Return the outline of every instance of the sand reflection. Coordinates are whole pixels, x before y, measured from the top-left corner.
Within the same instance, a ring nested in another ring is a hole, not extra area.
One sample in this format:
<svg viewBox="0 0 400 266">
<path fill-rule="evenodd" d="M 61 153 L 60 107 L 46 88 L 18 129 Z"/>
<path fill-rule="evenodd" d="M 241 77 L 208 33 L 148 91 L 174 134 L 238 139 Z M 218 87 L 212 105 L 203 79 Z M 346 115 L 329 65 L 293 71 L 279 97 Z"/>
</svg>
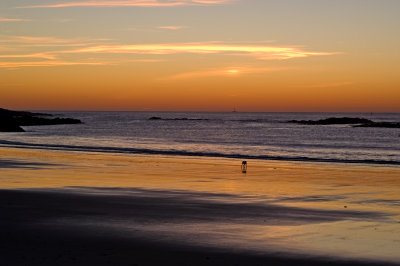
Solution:
<svg viewBox="0 0 400 266">
<path fill-rule="evenodd" d="M 200 246 L 266 253 L 309 254 L 342 258 L 353 258 L 400 262 L 400 206 L 398 196 L 400 192 L 400 168 L 353 166 L 337 164 L 311 164 L 250 160 L 247 174 L 240 173 L 240 160 L 138 156 L 106 155 L 100 153 L 86 154 L 70 152 L 53 152 L 37 150 L 2 149 L 0 155 L 0 179 L 2 208 L 8 217 L 12 217 L 13 228 L 35 228 L 39 230 L 70 230 L 74 232 L 101 232 L 129 239 L 147 239 L 152 241 L 181 243 L 191 246 Z"/>
</svg>

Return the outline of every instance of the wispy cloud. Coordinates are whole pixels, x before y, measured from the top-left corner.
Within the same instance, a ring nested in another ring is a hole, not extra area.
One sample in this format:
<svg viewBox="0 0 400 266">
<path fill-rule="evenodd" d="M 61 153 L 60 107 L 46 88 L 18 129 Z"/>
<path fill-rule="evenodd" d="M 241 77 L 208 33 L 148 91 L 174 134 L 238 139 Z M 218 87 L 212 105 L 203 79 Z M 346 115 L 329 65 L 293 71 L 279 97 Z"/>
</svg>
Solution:
<svg viewBox="0 0 400 266">
<path fill-rule="evenodd" d="M 93 39 L 77 38 L 67 39 L 51 37 L 33 36 L 10 36 L 0 35 L 0 44 L 7 47 L 7 50 L 12 51 L 12 50 L 16 51 L 27 50 L 25 49 L 31 50 L 34 48 L 45 50 L 47 50 L 42 53 L 48 53 L 55 50 L 60 49 L 60 47 L 86 47 L 106 42 L 109 43 L 110 39 Z"/>
<path fill-rule="evenodd" d="M 186 28 L 185 26 L 175 26 L 169 25 L 171 26 L 159 26 L 158 29 L 169 30 L 178 30 Z"/>
<path fill-rule="evenodd" d="M 101 41 L 107 41 L 111 39 L 88 39 L 76 38 L 68 39 L 52 37 L 34 36 L 1 36 L 0 42 L 4 43 L 5 42 L 12 42 L 22 44 L 26 43 L 33 44 L 41 43 L 42 44 L 52 44 L 50 45 L 59 44 L 68 44 L 82 42 L 86 42 L 86 44 L 89 40 L 93 42 L 96 41 L 96 42 Z"/>
<path fill-rule="evenodd" d="M 250 67 L 246 66 L 244 67 L 230 67 L 214 69 L 211 69 L 196 71 L 181 73 L 163 78 L 160 78 L 160 80 L 176 80 L 193 79 L 207 77 L 236 77 L 248 74 L 252 74 L 269 72 L 282 70 L 285 68 L 276 68 L 254 67 Z"/>
<path fill-rule="evenodd" d="M 32 67 L 45 67 L 64 66 L 87 65 L 104 65 L 103 63 L 95 62 L 81 62 L 61 61 L 41 61 L 39 62 L 0 62 L 0 68 L 11 68 Z"/>
<path fill-rule="evenodd" d="M 163 55 L 186 54 L 193 54 L 213 56 L 214 55 L 221 55 L 233 57 L 247 57 L 259 60 L 280 60 L 296 58 L 303 58 L 313 56 L 325 56 L 337 54 L 333 52 L 327 52 L 311 51 L 301 47 L 272 45 L 267 43 L 243 44 L 237 44 L 218 42 L 188 43 L 170 43 L 138 44 L 124 45 L 112 44 L 117 40 L 103 39 L 84 39 L 80 38 L 66 39 L 53 37 L 31 36 L 0 36 L 0 58 L 8 59 L 16 63 L 4 63 L 1 67 L 10 66 L 55 66 L 64 64 L 77 65 L 79 60 L 86 64 L 100 65 L 96 62 L 102 62 L 101 65 L 108 64 L 115 64 L 132 61 L 133 60 L 138 63 L 152 63 L 159 62 L 166 59 L 165 57 L 151 58 L 139 58 L 133 55 Z M 124 55 L 123 58 L 112 59 L 108 54 L 119 54 Z M 212 72 L 214 73 L 235 74 L 236 69 L 229 72 Z M 250 71 L 250 69 L 240 69 L 236 72 L 245 73 Z M 192 73 L 188 76 L 204 75 L 203 71 L 202 73 Z M 28 61 L 30 60 L 34 62 L 26 62 L 18 63 L 15 61 Z M 212 75 L 212 73 L 206 73 L 208 75 Z M 174 78 L 183 78 L 186 74 L 181 77 Z M 124 56 L 131 54 L 133 56 Z"/>
<path fill-rule="evenodd" d="M 36 53 L 32 54 L 6 54 L 0 55 L 0 58 L 26 58 L 47 59 L 55 59 L 57 58 L 53 55 L 46 53 Z"/>
<path fill-rule="evenodd" d="M 75 49 L 78 47 L 84 47 L 109 41 L 108 39 L 65 39 L 53 37 L 33 36 L 8 36 L 0 35 L 0 68 L 8 68 L 12 69 L 26 67 L 62 66 L 85 65 L 100 65 L 111 64 L 111 62 L 105 62 L 104 60 L 85 58 L 78 60 L 65 56 L 59 51 L 63 51 L 66 49 Z"/>
<path fill-rule="evenodd" d="M 110 44 L 110 42 L 115 42 L 115 40 L 109 39 L 90 39 L 78 38 L 66 39 L 53 37 L 33 36 L 0 36 L 0 44 L 3 44 L 10 48 L 22 50 L 35 47 L 42 51 L 28 52 L 28 54 L 41 54 L 43 58 L 48 58 L 48 54 L 54 55 L 71 54 L 147 54 L 158 55 L 181 54 L 223 54 L 233 56 L 249 56 L 260 60 L 275 59 L 286 59 L 307 57 L 314 56 L 325 56 L 339 54 L 336 52 L 329 52 L 311 51 L 299 46 L 292 46 L 272 45 L 267 43 L 244 44 L 217 42 L 187 43 L 164 43 L 142 44 L 130 44 L 126 45 Z M 165 28 L 172 29 L 179 28 L 182 26 L 162 26 Z M 65 47 L 65 50 L 59 47 Z"/>
<path fill-rule="evenodd" d="M 182 53 L 205 54 L 224 54 L 246 56 L 251 56 L 260 59 L 287 59 L 313 56 L 332 55 L 337 53 L 327 52 L 321 52 L 307 51 L 297 47 L 274 46 L 252 45 L 241 45 L 217 43 L 179 43 L 177 44 L 144 44 L 122 45 L 95 46 L 69 51 L 67 53 L 113 53 L 126 54 L 130 53 L 135 54 L 175 54 Z"/>
<path fill-rule="evenodd" d="M 10 18 L 0 17 L 0 22 L 17 22 L 28 21 L 32 21 L 28 19 Z"/>
<path fill-rule="evenodd" d="M 112 0 L 104 1 L 94 1 L 68 2 L 64 2 L 53 4 L 35 5 L 27 6 L 23 6 L 19 8 L 52 8 L 75 7 L 172 7 L 188 5 L 218 5 L 230 2 L 233 0 L 168 0 L 164 1 L 160 0 L 134 0 L 110 1 Z"/>
<path fill-rule="evenodd" d="M 137 59 L 133 60 L 133 62 L 146 63 L 153 63 L 164 62 L 164 60 L 158 59 Z"/>
</svg>

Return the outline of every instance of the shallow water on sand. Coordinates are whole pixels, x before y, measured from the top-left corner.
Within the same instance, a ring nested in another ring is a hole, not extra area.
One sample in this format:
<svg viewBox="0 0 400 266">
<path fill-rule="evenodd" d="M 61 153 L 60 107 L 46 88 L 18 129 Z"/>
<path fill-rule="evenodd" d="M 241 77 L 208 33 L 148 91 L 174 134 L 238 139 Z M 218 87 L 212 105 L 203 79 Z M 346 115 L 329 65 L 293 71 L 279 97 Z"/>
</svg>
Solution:
<svg viewBox="0 0 400 266">
<path fill-rule="evenodd" d="M 103 228 L 126 237 L 139 235 L 163 242 L 179 242 L 183 244 L 251 251 L 259 253 L 285 253 L 317 255 L 334 257 L 389 261 L 400 263 L 400 168 L 396 167 L 337 164 L 280 162 L 260 160 L 248 160 L 249 169 L 246 175 L 240 172 L 240 160 L 219 158 L 215 159 L 188 157 L 147 156 L 38 150 L 1 148 L 0 157 L 0 188 L 7 189 L 69 195 L 70 200 L 79 195 L 86 196 L 87 208 L 81 207 L 79 214 L 46 216 L 40 222 L 41 226 L 70 228 Z M 92 215 L 93 208 L 101 210 L 100 214 Z"/>
</svg>

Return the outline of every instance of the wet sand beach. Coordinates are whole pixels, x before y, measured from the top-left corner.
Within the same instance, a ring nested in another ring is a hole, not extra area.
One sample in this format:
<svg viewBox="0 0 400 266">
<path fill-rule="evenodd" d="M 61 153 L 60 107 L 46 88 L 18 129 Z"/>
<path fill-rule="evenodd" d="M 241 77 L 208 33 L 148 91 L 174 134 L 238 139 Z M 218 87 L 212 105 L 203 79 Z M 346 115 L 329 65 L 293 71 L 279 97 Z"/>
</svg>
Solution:
<svg viewBox="0 0 400 266">
<path fill-rule="evenodd" d="M 0 203 L 2 215 L 0 230 L 1 236 L 0 250 L 2 259 L 0 265 L 383 265 L 400 265 L 400 230 L 399 183 L 400 169 L 395 167 L 354 165 L 297 163 L 250 160 L 247 174 L 240 173 L 240 161 L 224 159 L 118 155 L 95 153 L 57 152 L 36 150 L 1 148 L 0 159 Z"/>
</svg>

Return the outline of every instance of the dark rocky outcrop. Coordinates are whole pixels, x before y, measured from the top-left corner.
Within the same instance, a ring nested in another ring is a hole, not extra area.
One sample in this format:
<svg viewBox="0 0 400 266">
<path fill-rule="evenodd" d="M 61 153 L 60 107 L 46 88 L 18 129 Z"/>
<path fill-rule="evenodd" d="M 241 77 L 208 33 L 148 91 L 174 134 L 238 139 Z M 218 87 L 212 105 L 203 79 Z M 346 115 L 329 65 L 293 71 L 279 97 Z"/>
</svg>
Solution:
<svg viewBox="0 0 400 266">
<path fill-rule="evenodd" d="M 37 113 L 22 111 L 14 111 L 0 108 L 0 132 L 25 132 L 20 126 L 27 126 L 48 125 L 71 124 L 77 124 L 82 123 L 80 120 L 71 118 L 47 118 L 53 115 L 42 113 Z"/>
<path fill-rule="evenodd" d="M 208 121 L 209 119 L 193 118 L 168 118 L 154 117 L 150 117 L 149 120 L 156 120 L 173 121 Z"/>
<path fill-rule="evenodd" d="M 16 120 L 19 125 L 24 126 L 48 125 L 71 124 L 77 124 L 81 123 L 81 121 L 77 119 L 69 118 L 54 118 L 50 119 L 46 118 L 31 116 L 33 117 L 25 116 L 23 117 L 17 117 Z"/>
<path fill-rule="evenodd" d="M 290 123 L 294 123 L 308 125 L 326 125 L 345 124 L 365 124 L 374 123 L 374 122 L 368 119 L 360 118 L 355 118 L 347 117 L 337 118 L 334 117 L 325 119 L 317 120 L 292 120 L 287 122 Z"/>
<path fill-rule="evenodd" d="M 353 118 L 347 117 L 337 118 L 333 117 L 331 118 L 324 119 L 318 120 L 291 120 L 287 122 L 290 123 L 294 123 L 306 125 L 331 125 L 346 124 L 353 125 L 353 127 L 365 127 L 388 128 L 400 128 L 400 123 L 394 122 L 375 122 L 368 119 L 362 118 Z"/>
<path fill-rule="evenodd" d="M 28 116 L 45 117 L 50 117 L 53 115 L 45 113 L 40 113 L 24 111 L 17 111 L 0 108 L 0 115 L 5 115 L 17 117 Z"/>
<path fill-rule="evenodd" d="M 160 117 L 153 117 L 149 118 L 149 120 L 162 120 L 162 118 Z"/>
<path fill-rule="evenodd" d="M 12 117 L 0 114 L 0 132 L 24 132 L 24 128 L 23 130 Z"/>
</svg>

